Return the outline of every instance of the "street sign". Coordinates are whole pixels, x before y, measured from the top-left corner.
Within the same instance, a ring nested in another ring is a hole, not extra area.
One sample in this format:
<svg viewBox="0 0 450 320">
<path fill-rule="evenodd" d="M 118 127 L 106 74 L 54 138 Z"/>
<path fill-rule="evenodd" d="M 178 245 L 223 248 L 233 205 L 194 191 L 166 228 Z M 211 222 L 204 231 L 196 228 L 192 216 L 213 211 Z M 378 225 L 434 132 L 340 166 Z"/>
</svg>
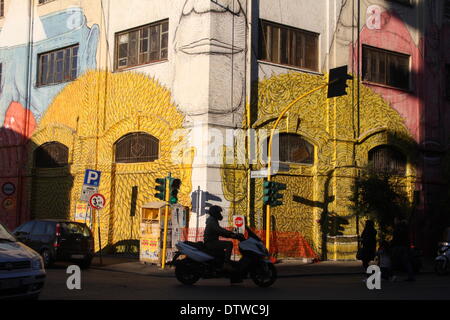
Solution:
<svg viewBox="0 0 450 320">
<path fill-rule="evenodd" d="M 101 172 L 99 171 L 88 169 L 87 169 L 85 173 L 84 181 L 84 185 L 92 186 L 95 187 L 99 187 L 100 183 L 100 180 Z"/>
<path fill-rule="evenodd" d="M 7 182 L 3 184 L 2 189 L 3 194 L 9 196 L 13 195 L 15 193 L 16 189 L 14 184 L 9 182 Z"/>
<path fill-rule="evenodd" d="M 98 187 L 95 187 L 87 185 L 83 185 L 81 194 L 80 201 L 85 202 L 89 202 L 90 198 L 95 194 L 98 193 Z"/>
<path fill-rule="evenodd" d="M 244 216 L 240 215 L 238 215 L 233 217 L 233 225 L 235 229 L 235 232 L 243 234 L 245 233 L 245 220 Z"/>
<path fill-rule="evenodd" d="M 256 171 L 251 171 L 251 178 L 266 178 L 268 175 L 268 170 L 266 169 L 262 170 Z"/>
<path fill-rule="evenodd" d="M 106 202 L 106 200 L 104 196 L 101 194 L 97 193 L 93 195 L 92 195 L 89 201 L 90 206 L 95 209 L 99 210 L 103 208 Z"/>
</svg>

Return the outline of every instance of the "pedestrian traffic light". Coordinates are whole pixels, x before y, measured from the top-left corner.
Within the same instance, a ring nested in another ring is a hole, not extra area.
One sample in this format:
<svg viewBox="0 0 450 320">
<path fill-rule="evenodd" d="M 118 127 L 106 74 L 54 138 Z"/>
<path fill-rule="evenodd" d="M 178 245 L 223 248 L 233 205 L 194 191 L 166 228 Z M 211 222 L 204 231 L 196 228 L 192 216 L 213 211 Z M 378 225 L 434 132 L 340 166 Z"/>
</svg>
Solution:
<svg viewBox="0 0 450 320">
<path fill-rule="evenodd" d="M 346 89 L 347 87 L 347 80 L 351 80 L 354 78 L 347 73 L 348 66 L 344 66 L 332 69 L 331 68 L 329 75 L 328 94 L 328 98 L 337 97 L 347 95 Z"/>
<path fill-rule="evenodd" d="M 286 184 L 278 183 L 277 182 L 265 181 L 263 187 L 264 185 L 263 196 L 263 201 L 264 205 L 268 205 L 272 207 L 274 207 L 282 205 L 282 201 L 280 200 L 284 197 L 283 196 L 279 191 L 286 190 Z"/>
<path fill-rule="evenodd" d="M 181 184 L 181 180 L 179 179 L 169 178 L 169 191 L 170 189 L 169 202 L 171 204 L 176 204 L 178 201 L 178 197 L 177 197 Z"/>
<path fill-rule="evenodd" d="M 165 201 L 166 193 L 166 179 L 164 178 L 158 178 L 155 180 L 157 185 L 155 186 L 155 190 L 159 192 L 155 194 L 155 197 L 163 201 Z"/>
</svg>

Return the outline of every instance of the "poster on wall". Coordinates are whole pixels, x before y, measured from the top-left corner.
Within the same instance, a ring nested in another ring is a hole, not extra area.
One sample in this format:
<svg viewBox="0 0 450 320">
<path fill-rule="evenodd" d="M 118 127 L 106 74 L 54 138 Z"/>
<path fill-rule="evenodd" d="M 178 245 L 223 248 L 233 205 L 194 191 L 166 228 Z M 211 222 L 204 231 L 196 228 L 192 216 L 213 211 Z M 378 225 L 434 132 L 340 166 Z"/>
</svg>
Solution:
<svg viewBox="0 0 450 320">
<path fill-rule="evenodd" d="M 79 202 L 76 205 L 75 216 L 74 214 L 74 219 L 76 222 L 85 223 L 89 226 L 91 225 L 91 222 L 90 211 L 87 203 Z"/>
</svg>

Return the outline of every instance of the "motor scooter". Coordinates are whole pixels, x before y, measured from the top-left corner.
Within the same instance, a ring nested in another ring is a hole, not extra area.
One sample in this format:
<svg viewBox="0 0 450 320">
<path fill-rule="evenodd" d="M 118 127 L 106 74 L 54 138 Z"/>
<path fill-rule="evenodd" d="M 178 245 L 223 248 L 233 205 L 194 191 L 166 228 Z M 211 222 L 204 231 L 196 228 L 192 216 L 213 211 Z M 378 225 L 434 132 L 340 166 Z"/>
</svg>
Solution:
<svg viewBox="0 0 450 320">
<path fill-rule="evenodd" d="M 269 259 L 269 253 L 260 238 L 252 232 L 250 228 L 246 227 L 248 237 L 246 238 L 242 235 L 238 237 L 241 256 L 240 261 L 231 261 L 232 270 L 226 270 L 223 266 L 223 254 L 218 254 L 207 250 L 202 242 L 188 242 L 190 241 L 179 242 L 175 245 L 180 250 L 176 252 L 172 261 L 170 264 L 175 266 L 175 273 L 177 280 L 186 285 L 192 285 L 197 282 L 200 278 L 206 279 L 221 278 L 229 278 L 233 283 L 233 279 L 245 279 L 249 276 L 258 287 L 269 287 L 277 280 L 277 272 L 275 267 Z"/>
<path fill-rule="evenodd" d="M 450 266 L 450 228 L 447 228 L 445 232 L 444 233 L 444 241 L 439 243 L 439 246 L 437 254 L 434 265 L 435 271 L 438 275 L 445 275 L 449 272 Z"/>
</svg>

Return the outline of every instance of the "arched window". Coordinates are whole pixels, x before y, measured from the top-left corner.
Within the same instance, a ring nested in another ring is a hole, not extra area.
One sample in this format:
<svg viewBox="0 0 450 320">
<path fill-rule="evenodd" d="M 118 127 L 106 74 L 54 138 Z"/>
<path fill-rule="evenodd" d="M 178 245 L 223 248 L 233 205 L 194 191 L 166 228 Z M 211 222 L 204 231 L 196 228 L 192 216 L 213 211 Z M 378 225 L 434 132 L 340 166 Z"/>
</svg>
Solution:
<svg viewBox="0 0 450 320">
<path fill-rule="evenodd" d="M 274 136 L 274 143 L 278 136 L 279 146 L 279 161 L 283 162 L 287 162 L 305 164 L 314 164 L 314 146 L 299 135 L 290 133 L 283 133 Z"/>
<path fill-rule="evenodd" d="M 126 135 L 119 139 L 115 144 L 115 163 L 127 163 L 146 162 L 150 162 L 155 160 L 159 158 L 159 140 L 152 136 L 146 133 L 142 132 L 134 132 Z"/>
<path fill-rule="evenodd" d="M 35 151 L 35 168 L 54 168 L 66 166 L 68 164 L 69 150 L 66 146 L 58 142 L 48 142 L 38 147 Z"/>
<path fill-rule="evenodd" d="M 395 148 L 388 146 L 380 146 L 374 148 L 369 151 L 369 161 L 373 167 L 376 171 L 381 172 L 399 175 L 405 175 L 406 171 L 406 156 L 401 152 Z"/>
</svg>

